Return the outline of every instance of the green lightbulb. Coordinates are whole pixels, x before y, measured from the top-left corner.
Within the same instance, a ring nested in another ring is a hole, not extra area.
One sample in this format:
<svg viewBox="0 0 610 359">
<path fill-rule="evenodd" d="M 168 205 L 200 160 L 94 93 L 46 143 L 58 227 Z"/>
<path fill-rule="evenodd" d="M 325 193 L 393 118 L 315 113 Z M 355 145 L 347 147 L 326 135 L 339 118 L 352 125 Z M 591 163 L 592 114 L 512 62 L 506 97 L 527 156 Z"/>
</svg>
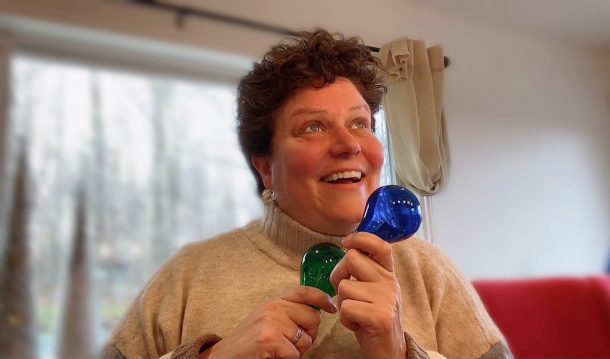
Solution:
<svg viewBox="0 0 610 359">
<path fill-rule="evenodd" d="M 300 284 L 306 286 L 315 287 L 327 293 L 332 297 L 336 295 L 335 291 L 330 282 L 329 278 L 331 273 L 336 265 L 343 257 L 345 253 L 339 246 L 331 243 L 320 243 L 315 245 L 306 252 L 302 259 L 300 274 Z"/>
</svg>

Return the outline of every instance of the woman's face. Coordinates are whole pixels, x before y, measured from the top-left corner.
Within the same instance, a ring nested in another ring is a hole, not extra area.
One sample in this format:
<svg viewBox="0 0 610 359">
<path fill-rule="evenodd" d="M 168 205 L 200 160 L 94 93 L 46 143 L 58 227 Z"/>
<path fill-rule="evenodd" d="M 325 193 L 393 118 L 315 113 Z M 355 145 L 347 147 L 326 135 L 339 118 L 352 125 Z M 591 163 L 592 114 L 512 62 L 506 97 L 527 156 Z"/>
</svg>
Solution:
<svg viewBox="0 0 610 359">
<path fill-rule="evenodd" d="M 367 198 L 379 185 L 381 168 L 383 163 L 383 147 L 371 130 L 371 115 L 369 107 L 354 85 L 347 78 L 339 78 L 333 83 L 320 88 L 308 87 L 298 90 L 280 110 L 276 118 L 275 131 L 272 141 L 272 154 L 265 156 L 254 156 L 252 160 L 262 177 L 266 187 L 275 191 L 277 205 L 291 217 L 312 230 L 331 235 L 344 235 L 355 230 L 361 219 Z"/>
</svg>

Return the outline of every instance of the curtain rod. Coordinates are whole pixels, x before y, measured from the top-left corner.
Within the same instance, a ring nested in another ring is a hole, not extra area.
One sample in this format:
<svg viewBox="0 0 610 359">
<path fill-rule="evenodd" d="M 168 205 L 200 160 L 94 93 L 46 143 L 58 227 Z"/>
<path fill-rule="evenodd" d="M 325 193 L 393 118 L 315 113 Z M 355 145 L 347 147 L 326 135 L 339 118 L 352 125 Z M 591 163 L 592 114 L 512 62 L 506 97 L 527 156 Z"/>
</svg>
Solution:
<svg viewBox="0 0 610 359">
<path fill-rule="evenodd" d="M 292 36 L 297 33 L 290 29 L 279 26 L 272 25 L 236 17 L 191 7 L 154 0 L 126 0 L 130 2 L 176 13 L 176 26 L 183 27 L 186 16 L 193 16 L 230 24 L 236 25 L 253 29 L 281 35 Z M 369 50 L 376 53 L 380 51 L 379 47 L 366 45 Z M 450 59 L 444 55 L 444 67 L 447 68 L 450 63 Z"/>
</svg>

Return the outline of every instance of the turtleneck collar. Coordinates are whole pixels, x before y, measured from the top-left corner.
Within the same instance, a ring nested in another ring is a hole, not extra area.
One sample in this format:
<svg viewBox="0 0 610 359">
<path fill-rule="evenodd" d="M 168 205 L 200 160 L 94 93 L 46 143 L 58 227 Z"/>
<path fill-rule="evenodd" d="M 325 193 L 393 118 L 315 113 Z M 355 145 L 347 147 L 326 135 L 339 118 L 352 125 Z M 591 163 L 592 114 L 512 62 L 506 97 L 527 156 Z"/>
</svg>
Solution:
<svg viewBox="0 0 610 359">
<path fill-rule="evenodd" d="M 276 204 L 272 203 L 265 206 L 265 212 L 261 220 L 260 231 L 249 237 L 258 248 L 272 259 L 281 265 L 295 270 L 299 269 L 303 254 L 315 244 L 327 242 L 341 246 L 342 237 L 325 235 L 314 231 L 302 225 L 282 211 Z"/>
</svg>

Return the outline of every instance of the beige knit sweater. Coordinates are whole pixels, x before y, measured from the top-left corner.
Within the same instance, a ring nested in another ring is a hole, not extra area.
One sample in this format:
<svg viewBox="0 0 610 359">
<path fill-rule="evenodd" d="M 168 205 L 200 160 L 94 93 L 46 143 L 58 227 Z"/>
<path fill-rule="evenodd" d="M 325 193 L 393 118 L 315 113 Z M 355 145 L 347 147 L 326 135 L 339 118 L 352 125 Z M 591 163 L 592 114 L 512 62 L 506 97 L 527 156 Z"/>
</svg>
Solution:
<svg viewBox="0 0 610 359">
<path fill-rule="evenodd" d="M 322 235 L 300 225 L 272 204 L 267 207 L 264 217 L 244 227 L 209 240 L 189 245 L 162 266 L 142 291 L 116 329 L 103 352 L 104 358 L 194 358 L 202 346 L 211 345 L 227 334 L 253 310 L 268 300 L 299 283 L 299 267 L 302 256 L 312 245 L 323 242 L 332 242 L 340 245 L 341 238 Z M 420 239 L 412 238 L 392 245 L 396 272 L 402 288 L 404 318 L 402 323 L 408 338 L 412 338 L 417 345 L 411 345 L 410 357 L 427 356 L 417 352 L 417 346 L 425 349 L 434 359 L 439 353 L 448 358 L 502 358 L 510 356 L 500 333 L 488 315 L 472 287 L 443 254 L 432 245 Z M 305 354 L 306 358 L 360 358 L 359 347 L 354 334 L 342 326 L 337 316 L 322 312 L 322 321 L 317 339 Z"/>
</svg>

